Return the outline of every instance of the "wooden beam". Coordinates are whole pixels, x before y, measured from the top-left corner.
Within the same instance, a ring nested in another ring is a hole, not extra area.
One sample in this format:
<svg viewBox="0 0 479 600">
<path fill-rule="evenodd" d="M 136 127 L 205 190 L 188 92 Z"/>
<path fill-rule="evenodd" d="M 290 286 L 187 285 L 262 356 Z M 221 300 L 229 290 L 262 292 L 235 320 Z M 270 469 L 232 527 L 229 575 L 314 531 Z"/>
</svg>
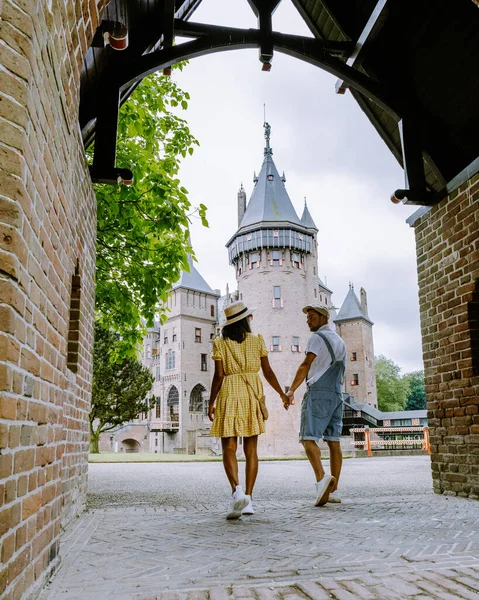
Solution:
<svg viewBox="0 0 479 600">
<path fill-rule="evenodd" d="M 378 1 L 367 22 L 360 36 L 357 41 L 353 51 L 346 64 L 352 68 L 359 66 L 361 62 L 361 55 L 366 45 L 372 41 L 375 38 L 385 22 L 387 14 L 387 4 L 388 0 L 378 0 Z M 335 86 L 337 94 L 344 94 L 349 85 L 344 80 L 338 79 Z"/>
</svg>

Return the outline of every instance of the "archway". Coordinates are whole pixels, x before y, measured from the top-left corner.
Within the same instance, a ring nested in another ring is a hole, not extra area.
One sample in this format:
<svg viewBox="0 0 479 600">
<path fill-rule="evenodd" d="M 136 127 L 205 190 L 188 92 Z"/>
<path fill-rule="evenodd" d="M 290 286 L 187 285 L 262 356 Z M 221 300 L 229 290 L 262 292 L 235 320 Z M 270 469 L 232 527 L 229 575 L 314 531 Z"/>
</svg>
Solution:
<svg viewBox="0 0 479 600">
<path fill-rule="evenodd" d="M 177 388 L 174 385 L 168 390 L 167 401 L 168 419 L 173 423 L 179 423 L 179 393 Z"/>
<path fill-rule="evenodd" d="M 127 453 L 136 453 L 140 452 L 140 443 L 136 440 L 132 438 L 128 438 L 123 440 L 122 441 L 121 451 Z"/>
<path fill-rule="evenodd" d="M 206 414 L 207 412 L 206 396 L 207 390 L 203 385 L 199 383 L 200 384 L 195 385 L 190 394 L 189 405 L 189 413 Z"/>
</svg>

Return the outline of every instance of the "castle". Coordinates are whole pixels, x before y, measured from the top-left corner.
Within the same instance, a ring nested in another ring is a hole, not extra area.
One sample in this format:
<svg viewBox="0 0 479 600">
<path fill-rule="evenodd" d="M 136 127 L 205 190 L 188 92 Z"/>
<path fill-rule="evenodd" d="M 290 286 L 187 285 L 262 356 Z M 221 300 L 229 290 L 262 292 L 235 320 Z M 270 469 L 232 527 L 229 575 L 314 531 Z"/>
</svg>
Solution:
<svg viewBox="0 0 479 600">
<path fill-rule="evenodd" d="M 256 309 L 252 323 L 253 331 L 262 334 L 270 351 L 270 362 L 282 385 L 290 385 L 301 361 L 309 332 L 301 307 L 310 302 L 321 304 L 329 308 L 338 333 L 345 341 L 348 351 L 344 391 L 359 404 L 377 408 L 372 323 L 368 315 L 366 292 L 361 288 L 359 300 L 352 285 L 338 313 L 334 308 L 331 291 L 318 276 L 318 230 L 306 203 L 300 219 L 297 214 L 286 190 L 284 173 L 280 176 L 273 160 L 269 124 L 265 123 L 265 143 L 263 163 L 258 176 L 254 175 L 254 187 L 249 203 L 242 185 L 237 197 L 238 229 L 226 244 L 230 263 L 236 271 L 237 290 L 221 297 L 220 291 L 210 288 L 190 259 L 189 272 L 183 272 L 180 279 L 172 288 L 167 304 L 169 310 L 167 322 L 150 329 L 144 341 L 142 363 L 151 369 L 155 379 L 152 392 L 156 400 L 155 408 L 150 413 L 110 434 L 109 442 L 105 435 L 100 446 L 102 450 L 139 451 L 198 454 L 209 454 L 221 451 L 218 441 L 209 437 L 210 424 L 207 413 L 210 384 L 214 368 L 210 341 L 220 330 L 222 307 L 238 298 Z M 266 398 L 270 414 L 265 434 L 259 437 L 259 452 L 265 456 L 299 455 L 301 449 L 298 442 L 300 403 L 305 386 L 297 390 L 297 404 L 286 413 L 276 393 L 265 383 Z"/>
</svg>

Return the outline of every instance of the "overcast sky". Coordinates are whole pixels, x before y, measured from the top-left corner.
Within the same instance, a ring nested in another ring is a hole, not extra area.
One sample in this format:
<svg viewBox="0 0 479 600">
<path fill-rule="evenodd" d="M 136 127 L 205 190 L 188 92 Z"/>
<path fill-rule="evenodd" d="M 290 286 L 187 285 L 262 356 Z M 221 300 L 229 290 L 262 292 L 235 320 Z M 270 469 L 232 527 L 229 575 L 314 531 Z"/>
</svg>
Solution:
<svg viewBox="0 0 479 600">
<path fill-rule="evenodd" d="M 181 172 L 182 183 L 188 189 L 193 206 L 203 203 L 208 207 L 209 230 L 196 219 L 192 225 L 192 241 L 198 261 L 197 268 L 212 288 L 236 290 L 235 270 L 229 265 L 225 244 L 237 229 L 237 192 L 242 182 L 249 199 L 253 186 L 253 171 L 259 172 L 263 158 L 263 107 L 265 103 L 267 120 L 271 125 L 271 142 L 274 160 L 279 172 L 285 172 L 287 191 L 300 217 L 305 197 L 319 231 L 319 275 L 333 291 L 334 306 L 340 307 L 352 281 L 358 296 L 361 286 L 368 292 L 369 317 L 374 321 L 375 355 L 383 354 L 400 365 L 403 373 L 422 368 L 414 232 L 404 221 L 414 210 L 413 206 L 393 205 L 389 199 L 393 191 L 404 186 L 403 171 L 350 94 L 335 94 L 335 77 L 298 60 L 276 53 L 269 73 L 262 72 L 257 50 L 236 50 L 193 59 L 182 73 L 174 72 L 175 81 L 191 95 L 189 110 L 184 114 L 192 132 L 201 144 L 192 157 L 185 159 Z M 192 21 L 239 27 L 256 27 L 256 19 L 246 0 L 203 0 Z M 290 0 L 282 1 L 274 16 L 274 30 L 311 36 Z"/>
</svg>

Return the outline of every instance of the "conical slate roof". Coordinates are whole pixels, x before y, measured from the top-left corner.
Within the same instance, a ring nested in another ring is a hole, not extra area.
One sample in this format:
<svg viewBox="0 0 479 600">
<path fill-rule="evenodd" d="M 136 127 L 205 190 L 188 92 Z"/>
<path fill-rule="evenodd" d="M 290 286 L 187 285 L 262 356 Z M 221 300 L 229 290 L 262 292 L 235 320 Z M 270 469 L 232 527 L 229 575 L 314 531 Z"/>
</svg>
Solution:
<svg viewBox="0 0 479 600">
<path fill-rule="evenodd" d="M 173 286 L 172 289 L 176 289 L 181 287 L 214 295 L 219 295 L 214 291 L 213 291 L 195 267 L 191 256 L 190 254 L 188 261 L 190 269 L 190 272 L 182 271 L 180 278 Z"/>
<path fill-rule="evenodd" d="M 305 202 L 303 213 L 301 219 L 301 223 L 306 227 L 318 231 L 318 229 L 315 224 L 307 206 L 306 199 Z"/>
<path fill-rule="evenodd" d="M 298 217 L 286 190 L 282 177 L 279 174 L 272 158 L 272 150 L 269 143 L 269 138 L 270 128 L 269 124 L 264 123 L 265 130 L 266 146 L 264 152 L 264 160 L 257 181 L 246 210 L 240 225 L 240 229 L 246 227 L 257 224 L 267 222 L 287 222 L 305 227 Z"/>
<path fill-rule="evenodd" d="M 331 293 L 333 293 L 331 289 L 327 287 L 323 281 L 322 281 L 320 277 L 318 277 L 319 286 L 325 290 Z"/>
<path fill-rule="evenodd" d="M 358 319 L 363 319 L 372 325 L 374 323 L 367 317 L 363 311 L 359 300 L 354 292 L 354 288 L 351 284 L 349 291 L 337 316 L 334 320 L 336 322 Z"/>
</svg>

